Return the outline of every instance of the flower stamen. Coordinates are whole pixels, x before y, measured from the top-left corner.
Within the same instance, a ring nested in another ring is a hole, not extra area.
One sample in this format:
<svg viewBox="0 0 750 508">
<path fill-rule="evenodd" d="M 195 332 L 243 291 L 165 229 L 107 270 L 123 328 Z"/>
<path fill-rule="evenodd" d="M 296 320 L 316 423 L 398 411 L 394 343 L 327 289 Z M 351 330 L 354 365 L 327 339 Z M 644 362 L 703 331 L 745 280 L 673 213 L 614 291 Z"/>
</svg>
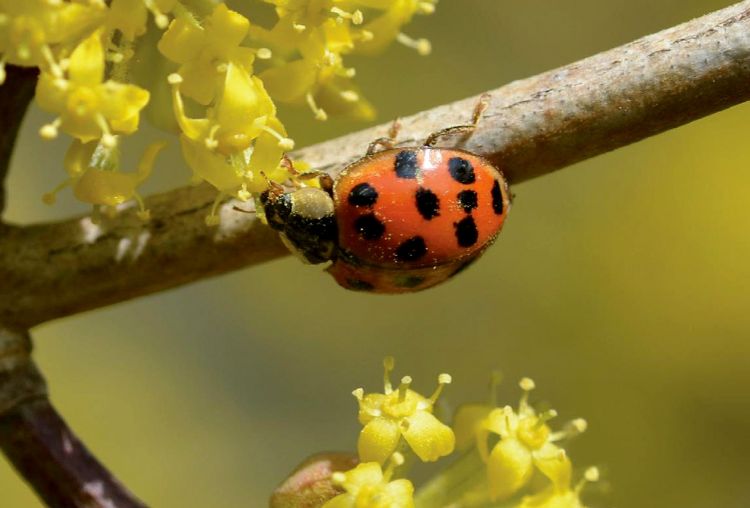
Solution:
<svg viewBox="0 0 750 508">
<path fill-rule="evenodd" d="M 389 462 L 383 474 L 383 481 L 389 482 L 395 470 L 395 468 L 404 464 L 405 460 L 404 456 L 399 452 L 394 452 L 390 458 Z"/>
<path fill-rule="evenodd" d="M 394 370 L 395 366 L 395 360 L 393 356 L 388 356 L 383 359 L 384 375 L 384 394 L 388 395 L 393 392 L 392 385 L 390 378 L 390 373 Z"/>
<path fill-rule="evenodd" d="M 415 39 L 403 33 L 399 33 L 395 39 L 401 44 L 412 49 L 416 50 L 420 56 L 426 56 L 430 54 L 432 50 L 431 44 L 428 39 L 424 38 Z"/>
<path fill-rule="evenodd" d="M 398 388 L 399 393 L 398 394 L 398 402 L 402 402 L 405 400 L 407 392 L 412 382 L 412 378 L 409 376 L 405 376 L 401 378 L 401 382 Z"/>
<path fill-rule="evenodd" d="M 326 121 L 328 117 L 327 113 L 322 109 L 318 107 L 312 94 L 309 91 L 306 95 L 306 101 L 308 105 L 313 112 L 317 120 L 322 121 Z"/>
<path fill-rule="evenodd" d="M 274 137 L 279 141 L 278 145 L 282 150 L 286 151 L 290 151 L 294 149 L 294 141 L 290 138 L 283 136 L 275 130 L 270 127 L 266 125 L 261 129 Z"/>
</svg>

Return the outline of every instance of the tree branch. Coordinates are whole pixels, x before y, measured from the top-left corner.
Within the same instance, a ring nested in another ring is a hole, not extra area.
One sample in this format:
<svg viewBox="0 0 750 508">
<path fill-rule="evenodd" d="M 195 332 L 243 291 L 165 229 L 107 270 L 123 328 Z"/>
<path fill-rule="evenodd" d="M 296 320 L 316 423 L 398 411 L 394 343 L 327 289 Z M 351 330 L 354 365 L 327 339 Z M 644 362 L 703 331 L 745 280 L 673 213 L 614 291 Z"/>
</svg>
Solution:
<svg viewBox="0 0 750 508">
<path fill-rule="evenodd" d="M 37 68 L 26 68 L 10 65 L 6 69 L 6 78 L 0 96 L 0 117 L 3 123 L 3 128 L 0 132 L 0 214 L 4 210 L 5 202 L 5 190 L 4 183 L 9 166 L 19 127 L 28 106 L 34 95 L 38 72 Z"/>
<path fill-rule="evenodd" d="M 97 507 L 140 508 L 146 507 L 128 491 L 95 459 L 75 436 L 55 410 L 49 401 L 44 380 L 30 358 L 31 344 L 28 335 L 0 329 L 0 447 L 17 470 L 34 489 L 47 505 L 56 508 L 93 508 Z"/>
<path fill-rule="evenodd" d="M 750 99 L 750 0 L 746 0 L 717 12 L 536 77 L 518 81 L 491 92 L 491 103 L 475 133 L 464 146 L 495 161 L 515 184 L 689 122 Z M 8 226 L 0 245 L 0 322 L 22 327 L 143 295 L 278 257 L 287 253 L 274 234 L 251 215 L 232 211 L 231 204 L 222 207 L 222 225 L 211 230 L 203 224 L 215 193 L 205 187 L 179 189 L 147 200 L 154 219 L 148 225 L 140 225 L 129 211 L 99 228 L 82 218 L 22 228 Z M 387 132 L 386 124 L 294 152 L 293 156 L 334 174 L 361 155 L 369 142 Z M 402 119 L 404 142 L 413 143 L 439 128 L 466 122 L 476 98 L 471 98 Z"/>
</svg>

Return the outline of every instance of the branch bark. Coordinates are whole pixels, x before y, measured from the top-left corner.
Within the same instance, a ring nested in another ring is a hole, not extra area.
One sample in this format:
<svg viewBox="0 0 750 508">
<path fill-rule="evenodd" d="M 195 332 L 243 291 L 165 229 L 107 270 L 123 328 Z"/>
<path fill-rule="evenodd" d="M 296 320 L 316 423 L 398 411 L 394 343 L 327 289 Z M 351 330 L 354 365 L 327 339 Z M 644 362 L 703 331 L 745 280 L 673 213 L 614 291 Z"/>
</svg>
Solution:
<svg viewBox="0 0 750 508">
<path fill-rule="evenodd" d="M 26 68 L 10 65 L 5 68 L 7 74 L 0 98 L 0 117 L 3 121 L 4 128 L 0 132 L 0 214 L 4 210 L 5 202 L 5 180 L 20 124 L 28 106 L 33 97 L 38 74 L 38 70 L 34 68 Z"/>
<path fill-rule="evenodd" d="M 137 499 L 124 487 L 95 459 L 64 422 L 49 401 L 45 381 L 30 358 L 31 344 L 29 335 L 0 329 L 0 448 L 9 460 L 47 505 L 54 508 L 92 508 L 96 507 L 145 508 L 144 504 Z"/>
<path fill-rule="evenodd" d="M 750 0 L 746 0 L 714 13 L 561 68 L 490 91 L 491 103 L 475 133 L 464 146 L 495 161 L 514 184 L 533 178 L 689 122 L 750 99 Z M 0 242 L 0 322 L 23 328 L 63 316 L 144 295 L 282 256 L 287 253 L 274 234 L 251 215 L 234 212 L 230 204 L 223 206 L 221 226 L 210 230 L 203 223 L 215 194 L 205 187 L 179 189 L 147 200 L 154 220 L 143 226 L 127 211 L 109 223 L 94 227 L 86 217 L 27 227 L 6 226 Z M 300 150 L 292 155 L 334 175 L 362 154 L 369 141 L 386 133 L 386 124 Z M 476 98 L 471 98 L 402 119 L 404 144 L 415 143 L 438 128 L 466 122 Z"/>
</svg>

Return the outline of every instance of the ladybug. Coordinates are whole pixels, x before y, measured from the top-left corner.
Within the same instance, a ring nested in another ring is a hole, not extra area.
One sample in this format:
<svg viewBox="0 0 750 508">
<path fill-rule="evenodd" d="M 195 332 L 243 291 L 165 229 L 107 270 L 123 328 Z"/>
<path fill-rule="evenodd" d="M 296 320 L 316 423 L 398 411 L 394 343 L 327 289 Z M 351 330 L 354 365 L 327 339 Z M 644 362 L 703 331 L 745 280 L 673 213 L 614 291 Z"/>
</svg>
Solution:
<svg viewBox="0 0 750 508">
<path fill-rule="evenodd" d="M 326 174 L 312 173 L 319 181 L 320 187 L 307 186 L 288 191 L 276 183 L 259 196 L 267 224 L 280 232 L 283 242 L 305 261 L 314 264 L 332 262 L 327 270 L 340 285 L 348 289 L 381 293 L 398 293 L 418 291 L 439 284 L 460 272 L 479 257 L 497 236 L 508 214 L 511 202 L 508 184 L 502 173 L 487 159 L 461 149 L 436 147 L 437 141 L 448 135 L 473 132 L 486 105 L 485 95 L 475 107 L 472 124 L 452 127 L 434 133 L 419 147 L 395 147 L 398 123 L 394 122 L 389 137 L 376 140 L 370 144 L 366 155 L 344 169 L 334 181 Z M 309 178 L 311 173 L 297 176 Z"/>
</svg>

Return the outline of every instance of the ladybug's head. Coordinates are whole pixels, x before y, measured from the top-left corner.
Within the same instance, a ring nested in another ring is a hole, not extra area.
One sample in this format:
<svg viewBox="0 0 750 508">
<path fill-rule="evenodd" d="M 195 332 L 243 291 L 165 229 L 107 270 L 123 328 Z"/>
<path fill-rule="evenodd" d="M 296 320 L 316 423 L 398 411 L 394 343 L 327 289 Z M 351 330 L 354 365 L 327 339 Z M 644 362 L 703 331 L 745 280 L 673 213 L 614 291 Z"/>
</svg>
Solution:
<svg viewBox="0 0 750 508">
<path fill-rule="evenodd" d="M 337 237 L 337 231 L 334 202 L 330 194 L 324 189 L 313 187 L 302 187 L 292 191 L 283 192 L 273 188 L 262 193 L 260 198 L 269 226 L 281 232 L 282 239 L 288 247 L 306 261 L 315 264 L 331 260 L 334 254 Z"/>
</svg>

